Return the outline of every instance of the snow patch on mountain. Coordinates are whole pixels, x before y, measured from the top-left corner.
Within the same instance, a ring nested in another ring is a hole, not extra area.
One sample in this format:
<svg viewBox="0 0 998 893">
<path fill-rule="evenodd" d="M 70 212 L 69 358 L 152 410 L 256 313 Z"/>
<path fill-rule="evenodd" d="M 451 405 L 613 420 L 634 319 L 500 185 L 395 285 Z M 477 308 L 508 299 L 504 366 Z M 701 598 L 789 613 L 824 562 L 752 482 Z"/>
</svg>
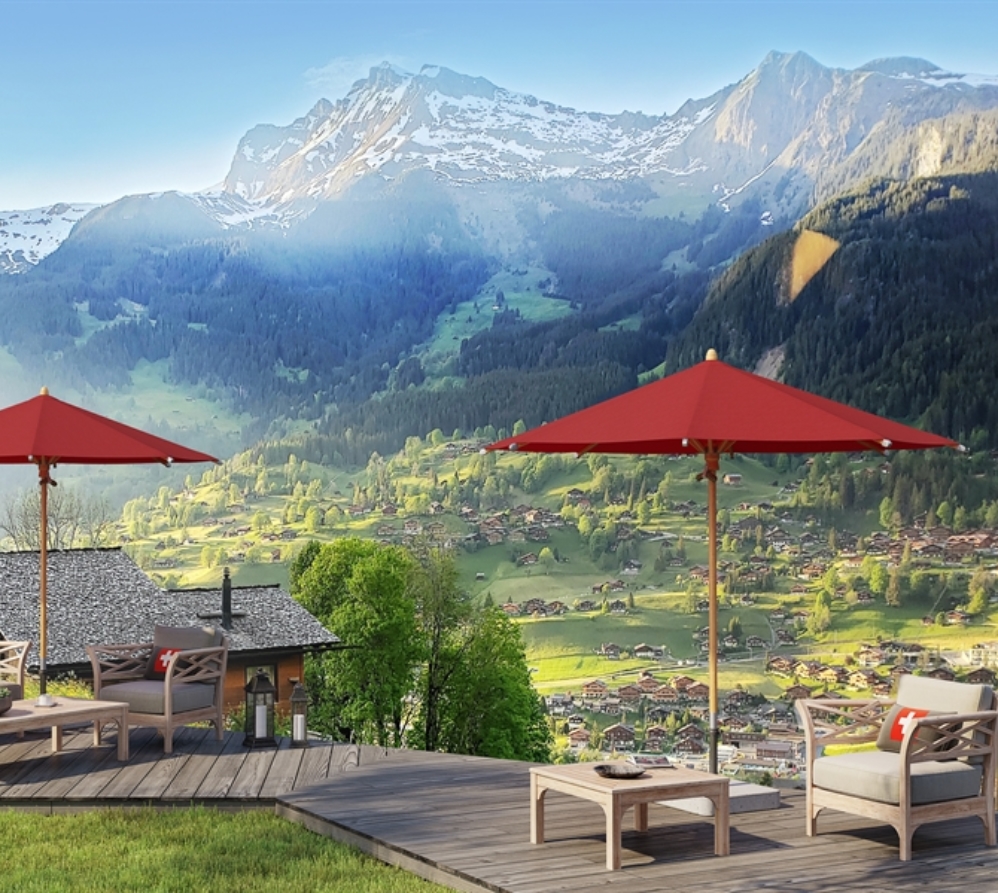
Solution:
<svg viewBox="0 0 998 893">
<path fill-rule="evenodd" d="M 79 203 L 73 204 L 59 203 L 48 207 L 25 210 L 0 211 L 0 271 L 8 273 L 19 273 L 31 268 L 60 245 L 69 234 L 74 225 L 99 205 Z"/>
</svg>

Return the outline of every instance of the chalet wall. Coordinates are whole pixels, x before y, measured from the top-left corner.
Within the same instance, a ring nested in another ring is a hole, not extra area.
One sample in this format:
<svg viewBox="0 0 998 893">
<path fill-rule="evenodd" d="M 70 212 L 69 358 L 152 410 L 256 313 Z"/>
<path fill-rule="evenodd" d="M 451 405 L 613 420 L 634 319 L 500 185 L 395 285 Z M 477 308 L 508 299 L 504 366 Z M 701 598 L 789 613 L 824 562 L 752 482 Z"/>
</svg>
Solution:
<svg viewBox="0 0 998 893">
<path fill-rule="evenodd" d="M 248 668 L 269 668 L 276 667 L 276 679 L 270 678 L 277 689 L 275 704 L 278 711 L 290 711 L 290 698 L 294 685 L 293 680 L 300 681 L 304 680 L 304 659 L 302 654 L 284 655 L 277 657 L 252 658 L 235 655 L 230 652 L 224 687 L 224 698 L 226 710 L 237 708 L 245 702 L 245 687 L 248 681 L 247 676 Z M 272 673 L 268 669 L 268 677 Z"/>
</svg>

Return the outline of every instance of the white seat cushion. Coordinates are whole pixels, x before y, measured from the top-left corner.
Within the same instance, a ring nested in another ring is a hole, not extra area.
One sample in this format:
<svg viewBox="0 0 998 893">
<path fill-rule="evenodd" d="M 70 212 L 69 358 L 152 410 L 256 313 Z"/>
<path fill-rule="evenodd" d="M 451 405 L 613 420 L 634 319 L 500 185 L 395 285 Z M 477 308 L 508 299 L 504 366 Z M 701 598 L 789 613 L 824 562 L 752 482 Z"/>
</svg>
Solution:
<svg viewBox="0 0 998 893">
<path fill-rule="evenodd" d="M 165 711 L 165 683 L 161 681 L 143 679 L 102 687 L 99 699 L 127 703 L 131 712 L 143 714 L 154 714 L 163 715 Z M 188 711 L 214 706 L 215 684 L 199 683 L 176 683 L 172 686 L 173 696 L 173 714 L 177 715 Z"/>
<path fill-rule="evenodd" d="M 836 755 L 815 760 L 812 769 L 812 781 L 815 787 L 864 799 L 897 805 L 900 801 L 900 777 L 902 764 L 898 754 L 886 751 L 877 750 Z M 981 789 L 982 767 L 957 760 L 914 763 L 911 767 L 911 802 L 915 805 L 979 796 Z"/>
</svg>

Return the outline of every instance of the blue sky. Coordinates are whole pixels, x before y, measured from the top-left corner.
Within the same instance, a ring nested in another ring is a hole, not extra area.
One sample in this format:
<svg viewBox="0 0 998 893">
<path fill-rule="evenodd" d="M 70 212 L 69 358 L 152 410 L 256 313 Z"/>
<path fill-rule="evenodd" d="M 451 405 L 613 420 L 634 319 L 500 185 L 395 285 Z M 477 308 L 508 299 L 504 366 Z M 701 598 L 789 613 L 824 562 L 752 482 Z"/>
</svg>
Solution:
<svg viewBox="0 0 998 893">
<path fill-rule="evenodd" d="M 851 68 L 875 58 L 904 55 L 924 57 L 949 70 L 998 75 L 998 2 L 991 0 L 787 0 L 772 3 L 749 0 L 462 0 L 453 2 L 353 0 L 116 0 L 0 0 L 0 210 L 25 209 L 61 200 L 107 202 L 129 193 L 175 189 L 194 191 L 221 181 L 241 136 L 256 123 L 286 124 L 305 113 L 318 98 L 338 99 L 373 65 L 385 59 L 413 72 L 424 64 L 442 65 L 556 103 L 592 111 L 674 112 L 688 97 L 703 97 L 749 73 L 770 50 L 807 52 L 824 65 Z"/>
</svg>

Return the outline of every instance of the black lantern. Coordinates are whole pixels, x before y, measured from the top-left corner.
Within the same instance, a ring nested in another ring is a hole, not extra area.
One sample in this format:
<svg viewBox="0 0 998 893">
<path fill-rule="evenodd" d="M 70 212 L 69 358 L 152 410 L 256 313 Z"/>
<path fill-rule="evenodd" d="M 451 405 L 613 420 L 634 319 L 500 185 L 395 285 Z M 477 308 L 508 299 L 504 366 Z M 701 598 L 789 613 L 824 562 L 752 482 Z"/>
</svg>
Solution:
<svg viewBox="0 0 998 893">
<path fill-rule="evenodd" d="M 303 684 L 296 681 L 290 698 L 292 725 L 291 729 L 292 733 L 291 747 L 309 747 L 307 719 L 308 709 L 308 694 Z"/>
<path fill-rule="evenodd" d="M 244 745 L 250 747 L 277 746 L 274 734 L 274 721 L 275 687 L 265 672 L 260 671 L 245 687 L 246 696 L 245 711 L 245 734 Z"/>
</svg>

